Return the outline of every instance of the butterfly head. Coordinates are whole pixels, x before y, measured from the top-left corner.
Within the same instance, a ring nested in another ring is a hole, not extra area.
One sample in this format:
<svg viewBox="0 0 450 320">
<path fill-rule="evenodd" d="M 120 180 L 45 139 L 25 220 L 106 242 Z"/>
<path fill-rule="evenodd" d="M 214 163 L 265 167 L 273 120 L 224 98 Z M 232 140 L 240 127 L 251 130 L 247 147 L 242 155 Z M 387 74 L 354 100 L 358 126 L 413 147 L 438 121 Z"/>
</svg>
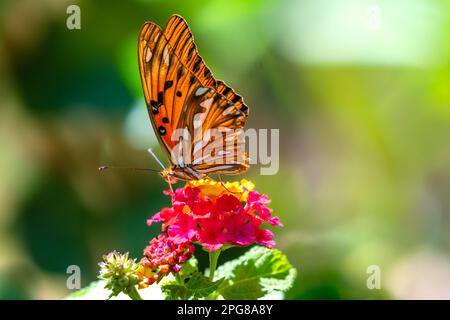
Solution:
<svg viewBox="0 0 450 320">
<path fill-rule="evenodd" d="M 167 182 L 171 184 L 175 183 L 177 182 L 177 178 L 174 176 L 174 172 L 171 167 L 167 167 L 169 168 L 163 169 L 163 170 L 159 172 L 160 176 Z"/>
</svg>

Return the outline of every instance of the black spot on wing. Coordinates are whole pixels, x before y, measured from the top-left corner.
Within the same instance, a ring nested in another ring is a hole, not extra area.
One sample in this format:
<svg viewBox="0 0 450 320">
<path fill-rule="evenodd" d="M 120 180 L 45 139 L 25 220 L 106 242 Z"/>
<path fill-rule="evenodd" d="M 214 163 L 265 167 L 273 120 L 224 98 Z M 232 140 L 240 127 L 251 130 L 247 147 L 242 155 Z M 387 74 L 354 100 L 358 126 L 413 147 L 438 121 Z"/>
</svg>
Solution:
<svg viewBox="0 0 450 320">
<path fill-rule="evenodd" d="M 164 85 L 164 90 L 166 90 L 172 87 L 173 83 L 173 81 L 171 80 L 167 81 L 166 81 Z"/>
<path fill-rule="evenodd" d="M 162 136 L 166 134 L 167 132 L 164 126 L 159 126 L 158 129 L 159 134 Z"/>
<path fill-rule="evenodd" d="M 222 95 L 226 96 L 231 90 L 229 87 L 226 87 L 222 93 Z"/>
<path fill-rule="evenodd" d="M 190 60 L 191 59 L 195 49 L 195 45 L 194 45 L 189 49 L 188 53 L 187 60 Z"/>
<path fill-rule="evenodd" d="M 182 76 L 184 72 L 184 68 L 182 65 L 177 71 L 177 79 L 180 79 Z"/>
<path fill-rule="evenodd" d="M 157 102 L 153 100 L 151 100 L 150 103 L 152 113 L 155 115 L 159 113 L 159 106 Z"/>
<path fill-rule="evenodd" d="M 198 71 L 200 67 L 200 63 L 202 62 L 202 59 L 199 57 L 195 63 L 193 67 L 193 71 L 196 72 Z"/>
</svg>

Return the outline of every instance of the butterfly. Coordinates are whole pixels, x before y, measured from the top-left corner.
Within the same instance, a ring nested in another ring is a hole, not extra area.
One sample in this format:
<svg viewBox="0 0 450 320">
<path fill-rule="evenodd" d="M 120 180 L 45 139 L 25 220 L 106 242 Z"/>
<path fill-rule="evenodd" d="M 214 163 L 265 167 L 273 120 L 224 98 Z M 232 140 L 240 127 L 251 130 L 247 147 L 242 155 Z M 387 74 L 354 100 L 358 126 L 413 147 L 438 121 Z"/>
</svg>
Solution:
<svg viewBox="0 0 450 320">
<path fill-rule="evenodd" d="M 242 173 L 249 168 L 243 131 L 248 116 L 249 108 L 243 103 L 243 98 L 222 81 L 216 80 L 198 53 L 192 34 L 184 18 L 178 15 L 172 15 L 164 31 L 158 25 L 147 21 L 140 30 L 138 42 L 138 55 L 140 75 L 146 103 L 152 125 L 160 145 L 169 159 L 170 165 L 159 173 L 169 183 L 179 180 L 197 180 L 212 174 L 223 174 L 232 175 Z"/>
</svg>

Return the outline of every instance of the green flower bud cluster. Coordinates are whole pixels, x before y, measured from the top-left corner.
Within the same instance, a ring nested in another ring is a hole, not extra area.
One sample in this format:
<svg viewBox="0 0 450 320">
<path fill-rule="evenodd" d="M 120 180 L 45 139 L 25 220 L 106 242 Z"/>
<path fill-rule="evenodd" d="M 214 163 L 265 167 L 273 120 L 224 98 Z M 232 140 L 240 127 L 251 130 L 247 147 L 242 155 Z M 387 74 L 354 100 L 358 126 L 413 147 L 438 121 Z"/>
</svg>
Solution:
<svg viewBox="0 0 450 320">
<path fill-rule="evenodd" d="M 110 297 L 116 296 L 121 292 L 129 295 L 133 300 L 140 296 L 137 293 L 136 287 L 141 281 L 138 275 L 138 269 L 140 268 L 140 264 L 136 263 L 136 259 L 129 259 L 128 253 L 122 254 L 116 251 L 115 251 L 103 256 L 103 261 L 99 263 L 100 269 L 99 279 L 106 280 L 107 282 L 104 288 L 111 290 Z"/>
</svg>

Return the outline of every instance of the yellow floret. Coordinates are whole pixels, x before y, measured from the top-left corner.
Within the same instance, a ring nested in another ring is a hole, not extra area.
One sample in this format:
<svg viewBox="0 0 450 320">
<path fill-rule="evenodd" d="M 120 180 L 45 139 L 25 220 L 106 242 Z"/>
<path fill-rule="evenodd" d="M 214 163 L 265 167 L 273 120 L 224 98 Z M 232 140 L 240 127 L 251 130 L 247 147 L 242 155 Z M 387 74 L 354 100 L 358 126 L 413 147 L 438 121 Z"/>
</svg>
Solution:
<svg viewBox="0 0 450 320">
<path fill-rule="evenodd" d="M 255 186 L 251 181 L 244 179 L 240 181 L 228 182 L 224 182 L 218 181 L 208 178 L 204 178 L 204 179 L 188 181 L 186 184 L 186 186 L 199 188 L 202 195 L 211 198 L 215 198 L 221 195 L 227 194 L 232 195 L 239 199 L 241 201 L 246 201 L 249 191 L 253 190 Z"/>
</svg>

